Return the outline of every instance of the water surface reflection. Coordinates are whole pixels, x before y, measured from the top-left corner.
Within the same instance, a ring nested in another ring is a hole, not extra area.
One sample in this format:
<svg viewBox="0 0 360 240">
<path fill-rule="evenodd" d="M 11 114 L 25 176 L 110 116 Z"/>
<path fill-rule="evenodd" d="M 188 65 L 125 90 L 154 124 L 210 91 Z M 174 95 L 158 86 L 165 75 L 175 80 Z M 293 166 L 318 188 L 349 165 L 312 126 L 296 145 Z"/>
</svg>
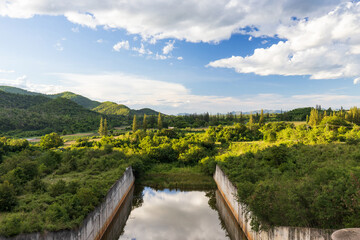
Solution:
<svg viewBox="0 0 360 240">
<path fill-rule="evenodd" d="M 143 191 L 142 201 L 138 205 L 139 207 L 132 210 L 122 234 L 119 239 L 122 240 L 147 240 L 154 239 L 159 240 L 166 239 L 181 240 L 186 239 L 190 240 L 211 239 L 218 240 L 229 239 L 228 235 L 219 218 L 218 212 L 214 209 L 215 205 L 214 191 L 208 193 L 199 191 L 181 192 L 183 191 L 167 190 L 159 191 L 146 187 Z M 212 194 L 214 197 L 207 197 Z"/>
</svg>

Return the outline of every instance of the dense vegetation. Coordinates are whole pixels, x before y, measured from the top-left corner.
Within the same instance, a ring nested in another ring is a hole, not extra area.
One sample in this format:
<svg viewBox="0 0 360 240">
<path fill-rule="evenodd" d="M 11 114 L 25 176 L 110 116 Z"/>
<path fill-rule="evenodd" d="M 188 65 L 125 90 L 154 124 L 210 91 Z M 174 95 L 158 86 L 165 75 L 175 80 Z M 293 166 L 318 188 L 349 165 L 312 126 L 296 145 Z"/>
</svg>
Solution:
<svg viewBox="0 0 360 240">
<path fill-rule="evenodd" d="M 87 98 L 83 96 L 70 92 L 64 92 L 62 93 L 50 95 L 46 95 L 52 98 L 64 98 L 72 101 L 85 108 L 90 109 L 96 108 L 96 107 L 100 105 L 100 102 L 94 101 Z"/>
<path fill-rule="evenodd" d="M 206 141 L 200 135 L 179 133 L 171 130 L 153 131 L 145 132 L 140 130 L 132 134 L 128 133 L 117 138 L 111 137 L 104 137 L 99 141 L 92 141 L 86 138 L 79 138 L 71 148 L 63 149 L 50 148 L 62 145 L 56 133 L 44 136 L 39 145 L 31 145 L 25 140 L 2 139 L 0 143 L 2 156 L 0 167 L 0 201 L 1 205 L 0 226 L 0 235 L 10 236 L 21 233 L 49 230 L 58 230 L 77 226 L 84 218 L 102 199 L 112 184 L 120 177 L 127 166 L 132 165 L 138 180 L 145 179 L 148 185 L 160 187 L 191 187 L 194 180 L 199 181 L 197 186 L 214 186 L 211 177 L 203 174 L 198 164 L 198 159 L 215 155 L 214 144 Z M 174 176 L 164 184 L 155 180 L 166 176 Z"/>
<path fill-rule="evenodd" d="M 79 224 L 83 219 L 102 199 L 108 189 L 121 175 L 127 166 L 132 165 L 138 180 L 147 186 L 195 188 L 214 187 L 211 177 L 217 163 L 237 186 L 239 200 L 248 206 L 247 210 L 253 212 L 252 224 L 255 229 L 267 228 L 278 225 L 328 228 L 359 227 L 360 203 L 360 152 L 358 148 L 360 141 L 360 109 L 353 107 L 347 111 L 316 108 L 302 108 L 282 113 L 228 114 L 222 115 L 198 114 L 179 116 L 167 116 L 146 108 L 136 111 L 115 103 L 106 102 L 98 106 L 96 112 L 85 108 L 74 102 L 71 92 L 65 97 L 53 99 L 40 94 L 28 94 L 12 88 L 13 93 L 0 91 L 0 133 L 8 135 L 21 134 L 25 136 L 35 134 L 89 131 L 97 131 L 102 138 L 95 139 L 83 137 L 77 138 L 72 145 L 63 146 L 63 139 L 54 133 L 42 137 L 40 143 L 31 146 L 26 140 L 0 138 L 0 235 L 8 236 L 26 232 L 71 228 Z M 114 131 L 113 126 L 132 125 L 132 132 L 129 128 Z"/>
<path fill-rule="evenodd" d="M 68 133 L 86 131 L 97 129 L 101 115 L 86 109 L 79 105 L 69 100 L 62 98 L 51 99 L 43 96 L 33 96 L 7 93 L 0 91 L 0 133 L 8 135 L 28 136 L 35 135 L 41 135 L 55 131 L 60 133 L 64 131 Z M 121 124 L 123 120 L 119 117 L 115 118 L 111 118 L 111 122 Z"/>
</svg>

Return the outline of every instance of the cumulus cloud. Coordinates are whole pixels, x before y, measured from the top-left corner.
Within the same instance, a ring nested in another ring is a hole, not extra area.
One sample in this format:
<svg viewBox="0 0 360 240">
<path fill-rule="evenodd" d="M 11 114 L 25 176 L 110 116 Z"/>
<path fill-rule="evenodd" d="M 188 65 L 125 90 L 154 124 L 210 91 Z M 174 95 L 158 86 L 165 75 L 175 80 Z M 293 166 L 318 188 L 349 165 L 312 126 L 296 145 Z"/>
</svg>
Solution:
<svg viewBox="0 0 360 240">
<path fill-rule="evenodd" d="M 233 68 L 240 73 L 253 73 L 264 76 L 273 74 L 286 76 L 295 75 L 309 75 L 311 79 L 327 79 L 346 78 L 353 77 L 357 79 L 360 75 L 360 2 L 350 2 L 338 6 L 334 10 L 323 16 L 311 19 L 298 20 L 290 26 L 282 25 L 278 27 L 277 32 L 280 37 L 286 40 L 273 45 L 268 48 L 261 48 L 255 49 L 253 55 L 244 57 L 236 56 L 211 62 L 207 65 L 213 67 Z M 354 84 L 360 81 L 355 79 Z"/>
<path fill-rule="evenodd" d="M 169 58 L 169 56 L 163 55 L 156 53 L 155 57 L 153 58 L 156 60 L 165 60 Z"/>
<path fill-rule="evenodd" d="M 177 57 L 177 60 L 183 60 L 183 58 L 184 57 L 181 56 Z"/>
<path fill-rule="evenodd" d="M 30 81 L 26 75 L 22 75 L 24 76 L 17 77 L 16 79 L 1 79 L 0 77 L 0 85 L 3 85 L 16 87 L 24 89 L 35 92 L 46 93 L 50 94 L 57 93 L 65 91 L 65 89 L 61 86 L 48 84 L 34 83 Z"/>
<path fill-rule="evenodd" d="M 140 55 L 144 55 L 145 54 L 149 55 L 153 54 L 152 51 L 148 50 L 150 49 L 145 49 L 145 47 L 143 43 L 141 43 L 140 47 L 133 47 L 132 50 L 139 53 Z"/>
<path fill-rule="evenodd" d="M 174 48 L 174 43 L 175 43 L 174 39 L 172 42 L 171 40 L 167 42 L 164 47 L 163 50 L 162 49 L 164 55 L 166 55 L 170 53 Z"/>
<path fill-rule="evenodd" d="M 127 41 L 121 41 L 117 43 L 113 46 L 113 48 L 114 50 L 119 52 L 121 48 L 122 49 L 129 50 L 130 48 L 129 42 Z M 101 42 L 99 42 L 100 38 L 98 41 L 98 43 L 101 43 L 102 41 L 101 39 Z"/>
<path fill-rule="evenodd" d="M 96 42 L 100 44 L 104 42 L 104 40 L 102 39 L 98 39 Z"/>
<path fill-rule="evenodd" d="M 129 34 L 139 34 L 144 38 L 155 42 L 159 39 L 171 38 L 196 42 L 217 42 L 229 38 L 233 33 L 242 32 L 252 29 L 251 34 L 255 36 L 268 35 L 275 35 L 278 23 L 291 24 L 293 15 L 300 19 L 307 17 L 311 18 L 324 14 L 345 0 L 305 0 L 301 1 L 293 0 L 272 1 L 268 0 L 257 1 L 239 0 L 220 0 L 216 1 L 202 0 L 194 0 L 180 1 L 170 0 L 166 1 L 160 0 L 147 1 L 139 0 L 125 0 L 121 1 L 113 0 L 102 1 L 98 0 L 67 0 L 59 1 L 37 0 L 14 0 L 10 1 L 0 0 L 0 16 L 6 16 L 16 18 L 30 18 L 36 15 L 64 15 L 69 21 L 94 29 L 98 26 L 103 26 L 107 28 L 115 28 L 126 29 Z"/>
</svg>

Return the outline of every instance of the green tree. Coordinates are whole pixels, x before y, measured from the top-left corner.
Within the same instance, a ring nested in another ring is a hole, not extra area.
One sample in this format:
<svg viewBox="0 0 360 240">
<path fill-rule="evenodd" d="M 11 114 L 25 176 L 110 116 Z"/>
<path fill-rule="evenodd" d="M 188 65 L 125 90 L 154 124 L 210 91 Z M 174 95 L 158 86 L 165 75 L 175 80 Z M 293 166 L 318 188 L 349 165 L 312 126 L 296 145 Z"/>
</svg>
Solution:
<svg viewBox="0 0 360 240">
<path fill-rule="evenodd" d="M 55 148 L 63 145 L 64 144 L 63 140 L 57 133 L 53 132 L 54 133 L 46 134 L 46 135 L 41 137 L 40 144 L 40 146 L 46 149 Z"/>
<path fill-rule="evenodd" d="M 321 118 L 319 113 L 317 109 L 312 109 L 310 113 L 309 122 L 307 123 L 311 126 L 315 126 L 317 125 L 321 122 Z"/>
<path fill-rule="evenodd" d="M 108 135 L 108 131 L 107 120 L 105 117 L 103 124 L 103 135 L 106 136 Z"/>
<path fill-rule="evenodd" d="M 158 128 L 160 131 L 163 127 L 162 119 L 161 114 L 159 111 L 158 118 Z"/>
<path fill-rule="evenodd" d="M 133 118 L 132 131 L 135 132 L 136 132 L 138 128 L 136 116 L 135 114 Z"/>
<path fill-rule="evenodd" d="M 98 131 L 98 132 L 100 136 L 103 136 L 104 128 L 103 122 L 103 118 L 101 116 L 100 125 Z"/>
<path fill-rule="evenodd" d="M 253 117 L 252 113 L 250 113 L 248 125 L 250 129 L 251 130 L 254 123 Z"/>
<path fill-rule="evenodd" d="M 143 123 L 143 130 L 146 131 L 147 129 L 147 119 L 145 118 L 147 118 L 146 114 L 144 114 Z"/>
<path fill-rule="evenodd" d="M 17 200 L 14 187 L 8 181 L 4 181 L 4 183 L 0 184 L 0 211 L 11 211 L 13 207 L 17 205 Z"/>
<path fill-rule="evenodd" d="M 260 119 L 259 120 L 259 124 L 260 126 L 264 125 L 264 116 L 263 109 L 261 109 Z"/>
</svg>

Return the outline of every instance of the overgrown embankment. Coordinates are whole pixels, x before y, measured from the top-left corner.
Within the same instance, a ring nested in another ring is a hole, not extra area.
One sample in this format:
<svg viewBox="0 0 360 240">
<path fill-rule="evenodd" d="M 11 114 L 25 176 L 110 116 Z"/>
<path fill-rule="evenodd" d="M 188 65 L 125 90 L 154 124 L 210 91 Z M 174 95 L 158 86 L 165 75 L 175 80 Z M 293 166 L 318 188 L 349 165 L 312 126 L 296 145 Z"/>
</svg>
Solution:
<svg viewBox="0 0 360 240">
<path fill-rule="evenodd" d="M 334 229 L 348 227 L 355 227 L 360 225 L 360 150 L 357 146 L 338 143 L 322 145 L 309 145 L 297 144 L 288 146 L 284 145 L 273 146 L 256 152 L 250 152 L 237 156 L 227 156 L 219 164 L 231 181 L 237 186 L 239 200 L 248 206 L 250 211 L 253 212 L 252 226 L 256 229 L 260 227 L 281 226 L 328 228 Z"/>
</svg>

